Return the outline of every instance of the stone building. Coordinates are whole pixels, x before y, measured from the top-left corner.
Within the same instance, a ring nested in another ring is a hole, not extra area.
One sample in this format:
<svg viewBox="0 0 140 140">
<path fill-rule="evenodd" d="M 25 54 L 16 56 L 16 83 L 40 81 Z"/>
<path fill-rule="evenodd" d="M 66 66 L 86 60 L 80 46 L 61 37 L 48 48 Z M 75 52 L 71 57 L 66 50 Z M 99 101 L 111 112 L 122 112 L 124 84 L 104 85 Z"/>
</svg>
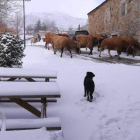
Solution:
<svg viewBox="0 0 140 140">
<path fill-rule="evenodd" d="M 102 33 L 107 34 L 113 36 L 121 35 L 126 36 L 132 36 L 139 40 L 140 42 L 140 0 L 107 0 L 105 1 L 97 7 L 88 13 L 89 27 L 89 32 L 92 33 Z"/>
</svg>

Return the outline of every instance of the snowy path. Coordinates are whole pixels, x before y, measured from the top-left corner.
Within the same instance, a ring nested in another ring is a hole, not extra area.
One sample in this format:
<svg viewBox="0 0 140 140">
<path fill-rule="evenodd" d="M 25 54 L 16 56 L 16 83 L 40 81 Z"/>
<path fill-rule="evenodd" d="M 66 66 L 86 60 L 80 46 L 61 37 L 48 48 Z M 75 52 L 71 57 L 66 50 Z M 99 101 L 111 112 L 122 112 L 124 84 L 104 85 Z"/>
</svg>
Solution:
<svg viewBox="0 0 140 140">
<path fill-rule="evenodd" d="M 64 133 L 65 140 L 130 140 L 139 140 L 140 136 L 139 132 L 140 126 L 140 77 L 139 79 L 140 71 L 140 67 L 136 66 L 130 66 L 122 64 L 100 63 L 88 60 L 81 59 L 74 56 L 72 59 L 67 55 L 65 53 L 61 59 L 59 51 L 55 56 L 51 50 L 47 50 L 41 47 L 27 46 L 25 52 L 26 56 L 23 60 L 23 67 L 26 68 L 42 69 L 57 70 L 58 74 L 58 78 L 57 81 L 60 88 L 61 93 L 62 97 L 54 104 L 49 104 L 47 112 L 49 117 L 60 117 L 62 125 L 62 129 Z M 84 96 L 83 81 L 87 71 L 91 71 L 95 74 L 95 78 L 94 78 L 96 89 L 95 88 L 94 98 L 92 103 L 86 101 L 86 99 Z M 1 104 L 0 109 L 5 113 L 7 117 L 18 118 L 23 118 L 26 116 L 32 118 L 36 118 L 25 110 L 21 110 L 16 105 L 14 112 L 10 109 L 8 103 L 7 105 Z M 135 57 L 136 60 L 140 60 L 140 58 Z M 104 52 L 103 56 L 108 55 Z M 20 111 L 22 113 L 17 113 Z M 131 56 L 128 57 L 131 58 Z"/>
<path fill-rule="evenodd" d="M 120 56 L 121 58 L 119 61 L 118 58 L 115 56 L 117 53 L 116 51 L 111 51 L 111 54 L 115 55 L 112 58 L 110 58 L 107 50 L 105 50 L 102 52 L 102 56 L 100 58 L 99 56 L 99 52 L 97 51 L 97 47 L 95 47 L 93 51 L 93 55 L 89 55 L 90 50 L 88 49 L 89 50 L 85 50 L 85 48 L 81 49 L 82 51 L 82 53 L 80 55 L 78 54 L 73 53 L 73 55 L 74 57 L 86 60 L 89 60 L 94 62 L 103 63 L 119 64 L 133 65 L 136 66 L 140 66 L 140 56 L 136 56 L 134 57 L 130 54 L 129 56 L 125 55 L 127 54 L 122 52 Z M 40 42 L 34 46 L 37 47 L 44 48 L 44 43 L 40 45 Z M 70 55 L 68 51 L 66 51 L 62 52 L 69 56 Z M 29 43 L 28 46 L 30 46 Z M 57 51 L 60 52 L 60 50 Z"/>
</svg>

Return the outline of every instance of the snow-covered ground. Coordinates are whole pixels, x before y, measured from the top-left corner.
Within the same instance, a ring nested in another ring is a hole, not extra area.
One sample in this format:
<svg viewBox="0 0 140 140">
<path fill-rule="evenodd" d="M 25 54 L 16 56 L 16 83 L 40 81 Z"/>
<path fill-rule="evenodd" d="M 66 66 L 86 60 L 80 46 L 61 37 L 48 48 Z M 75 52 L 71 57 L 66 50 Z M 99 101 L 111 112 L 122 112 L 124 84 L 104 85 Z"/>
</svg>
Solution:
<svg viewBox="0 0 140 140">
<path fill-rule="evenodd" d="M 26 35 L 25 38 L 27 39 L 33 37 L 33 35 Z M 24 39 L 24 34 L 20 35 L 20 38 L 23 39 Z"/>
<path fill-rule="evenodd" d="M 60 88 L 61 96 L 57 103 L 52 103 L 48 104 L 47 109 L 47 113 L 48 117 L 60 117 L 65 140 L 140 140 L 140 86 L 140 77 L 139 79 L 140 71 L 140 67 L 131 65 L 119 64 L 104 63 L 100 63 L 97 61 L 86 60 L 79 56 L 74 55 L 73 58 L 66 54 L 65 53 L 61 59 L 59 51 L 55 56 L 52 50 L 47 50 L 43 47 L 38 46 L 44 44 L 43 42 L 39 42 L 34 46 L 30 46 L 30 42 L 27 46 L 25 50 L 26 57 L 23 60 L 23 68 L 41 69 L 52 70 L 56 70 L 58 74 L 57 82 Z M 6 114 L 6 118 L 37 118 L 30 113 L 14 104 L 0 104 L 0 110 Z M 93 95 L 93 102 L 88 102 L 84 96 L 84 90 L 83 81 L 87 71 L 91 71 L 95 74 L 95 78 L 93 79 L 95 83 L 95 91 Z M 99 56 L 95 48 L 93 52 L 94 58 Z M 102 54 L 103 57 L 109 57 L 109 56 L 106 50 Z M 140 60 L 140 57 L 134 57 L 130 56 L 126 58 Z M 122 54 L 121 57 L 126 57 L 126 54 Z M 39 103 L 34 105 L 40 107 Z M 115 54 L 117 53 L 112 51 L 111 54 Z"/>
</svg>

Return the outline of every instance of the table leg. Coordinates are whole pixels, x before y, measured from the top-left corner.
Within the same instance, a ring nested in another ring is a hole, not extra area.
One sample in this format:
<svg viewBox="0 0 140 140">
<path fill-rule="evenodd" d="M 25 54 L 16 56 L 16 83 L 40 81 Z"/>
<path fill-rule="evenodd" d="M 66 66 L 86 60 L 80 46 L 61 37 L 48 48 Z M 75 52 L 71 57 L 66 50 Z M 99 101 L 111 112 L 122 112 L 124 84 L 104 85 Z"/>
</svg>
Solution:
<svg viewBox="0 0 140 140">
<path fill-rule="evenodd" d="M 46 109 L 47 103 L 46 102 L 46 98 L 41 98 L 41 104 L 42 102 L 41 111 L 41 118 L 46 118 L 47 117 L 46 113 Z"/>
<path fill-rule="evenodd" d="M 41 112 L 34 107 L 23 100 L 19 98 L 9 98 L 10 100 L 15 102 L 16 103 L 30 112 L 38 117 L 41 117 Z"/>
<path fill-rule="evenodd" d="M 49 78 L 45 78 L 45 82 L 49 82 Z"/>
<path fill-rule="evenodd" d="M 18 78 L 11 78 L 6 81 L 13 81 Z"/>
<path fill-rule="evenodd" d="M 31 78 L 24 78 L 30 82 L 37 82 Z"/>
</svg>

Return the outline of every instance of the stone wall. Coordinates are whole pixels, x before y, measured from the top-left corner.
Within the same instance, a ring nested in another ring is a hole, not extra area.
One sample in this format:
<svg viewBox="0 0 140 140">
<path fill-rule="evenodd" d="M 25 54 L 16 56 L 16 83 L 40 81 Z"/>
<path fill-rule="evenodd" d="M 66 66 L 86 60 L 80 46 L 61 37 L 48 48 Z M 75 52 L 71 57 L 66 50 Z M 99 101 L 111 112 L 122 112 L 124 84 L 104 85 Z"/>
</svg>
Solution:
<svg viewBox="0 0 140 140">
<path fill-rule="evenodd" d="M 132 36 L 139 40 L 140 42 L 140 0 L 108 0 L 105 2 L 97 8 L 89 13 L 88 12 L 89 26 L 89 32 L 92 33 L 104 33 L 114 35 L 112 34 L 116 35 L 115 34 L 127 36 Z M 121 16 L 121 3 L 122 3 L 125 2 L 125 15 Z M 110 9 L 109 13 L 109 18 L 106 18 L 106 12 L 108 9 L 109 7 Z M 107 20 L 109 21 L 106 21 Z"/>
</svg>

